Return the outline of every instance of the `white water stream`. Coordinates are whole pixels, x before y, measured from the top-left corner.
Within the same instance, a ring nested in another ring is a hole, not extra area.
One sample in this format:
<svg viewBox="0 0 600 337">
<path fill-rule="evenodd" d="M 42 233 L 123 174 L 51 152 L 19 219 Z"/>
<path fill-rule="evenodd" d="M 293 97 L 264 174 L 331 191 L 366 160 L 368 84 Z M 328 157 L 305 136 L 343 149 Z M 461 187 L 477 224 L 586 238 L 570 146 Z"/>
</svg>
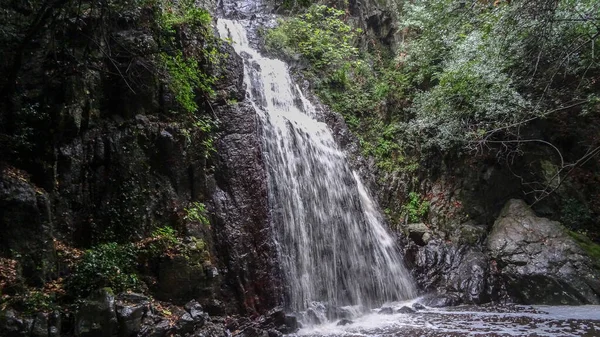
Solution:
<svg viewBox="0 0 600 337">
<path fill-rule="evenodd" d="M 413 298 L 416 292 L 393 239 L 382 224 L 382 217 L 374 201 L 356 173 L 349 167 L 346 156 L 338 147 L 328 126 L 316 120 L 316 108 L 294 83 L 284 62 L 264 57 L 249 45 L 246 27 L 250 22 L 218 19 L 218 28 L 221 38 L 230 38 L 236 51 L 243 57 L 248 100 L 253 104 L 262 126 L 264 153 L 269 176 L 269 193 L 273 227 L 286 289 L 285 305 L 288 310 L 300 312 L 318 303 L 324 303 L 328 307 L 355 306 L 359 308 L 372 308 L 391 301 Z"/>
</svg>

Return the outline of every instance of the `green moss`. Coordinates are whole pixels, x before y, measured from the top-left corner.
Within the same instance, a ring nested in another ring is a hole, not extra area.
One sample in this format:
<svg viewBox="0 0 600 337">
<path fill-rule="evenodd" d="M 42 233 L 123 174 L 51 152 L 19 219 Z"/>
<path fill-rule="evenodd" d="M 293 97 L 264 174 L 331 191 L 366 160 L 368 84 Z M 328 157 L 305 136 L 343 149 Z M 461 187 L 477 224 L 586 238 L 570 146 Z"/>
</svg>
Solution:
<svg viewBox="0 0 600 337">
<path fill-rule="evenodd" d="M 588 255 L 592 260 L 598 269 L 600 269 L 600 245 L 593 242 L 584 234 L 572 231 L 568 231 L 568 233 L 577 243 Z"/>
</svg>

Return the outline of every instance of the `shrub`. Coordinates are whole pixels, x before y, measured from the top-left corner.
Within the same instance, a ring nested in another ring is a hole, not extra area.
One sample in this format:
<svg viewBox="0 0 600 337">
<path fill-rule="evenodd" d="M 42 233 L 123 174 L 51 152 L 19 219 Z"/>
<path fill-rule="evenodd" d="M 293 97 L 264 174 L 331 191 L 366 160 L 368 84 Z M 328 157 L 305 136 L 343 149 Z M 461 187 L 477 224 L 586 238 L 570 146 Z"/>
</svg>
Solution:
<svg viewBox="0 0 600 337">
<path fill-rule="evenodd" d="M 135 272 L 136 269 L 137 251 L 133 245 L 129 244 L 120 245 L 115 243 L 105 243 L 97 246 L 85 252 L 80 261 L 77 262 L 67 282 L 67 291 L 71 294 L 77 297 L 85 297 L 95 290 L 105 287 L 110 287 L 114 292 L 119 292 L 138 289 L 141 284 Z"/>
<path fill-rule="evenodd" d="M 340 66 L 346 61 L 350 60 L 357 56 L 358 50 L 352 44 L 356 32 L 341 19 L 346 12 L 322 5 L 312 5 L 307 12 L 297 17 L 280 21 L 279 26 L 269 31 L 266 37 L 266 49 L 272 52 L 281 52 L 287 56 L 291 56 L 295 53 L 303 56 L 317 69 Z"/>
<path fill-rule="evenodd" d="M 425 217 L 429 211 L 430 203 L 426 200 L 422 199 L 418 193 L 410 191 L 408 201 L 402 208 L 403 214 L 407 217 L 409 221 L 413 223 L 421 221 Z"/>
<path fill-rule="evenodd" d="M 157 18 L 161 31 L 161 42 L 164 46 L 158 56 L 159 65 L 166 76 L 167 86 L 174 95 L 177 102 L 187 113 L 193 113 L 197 111 L 196 95 L 200 93 L 212 97 L 215 93 L 212 87 L 217 79 L 199 67 L 201 61 L 213 65 L 217 63 L 220 55 L 217 49 L 217 39 L 213 36 L 211 28 L 212 18 L 207 10 L 197 7 L 194 0 L 183 0 L 174 2 L 163 0 L 154 0 L 157 7 Z M 177 33 L 184 29 L 188 29 L 187 34 L 200 39 L 199 43 L 203 46 L 202 55 L 189 55 L 183 51 L 190 42 L 181 40 L 182 34 Z"/>
</svg>

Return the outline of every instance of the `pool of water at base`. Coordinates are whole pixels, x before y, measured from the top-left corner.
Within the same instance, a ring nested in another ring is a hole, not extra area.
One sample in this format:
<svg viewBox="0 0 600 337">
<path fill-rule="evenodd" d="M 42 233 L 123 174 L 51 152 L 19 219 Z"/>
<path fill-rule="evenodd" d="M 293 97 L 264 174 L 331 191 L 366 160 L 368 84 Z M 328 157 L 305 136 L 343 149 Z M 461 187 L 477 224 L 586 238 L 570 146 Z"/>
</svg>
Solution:
<svg viewBox="0 0 600 337">
<path fill-rule="evenodd" d="M 304 337 L 394 337 L 406 336 L 425 337 L 450 336 L 545 336 L 562 337 L 575 336 L 600 337 L 600 305 L 576 306 L 534 306 L 506 305 L 462 306 L 442 308 L 426 308 L 410 313 L 399 313 L 399 309 L 405 306 L 411 308 L 419 300 L 384 305 L 385 310 L 375 309 L 369 313 L 352 319 L 350 324 L 340 325 L 340 319 L 324 324 L 303 328 L 294 335 Z M 392 314 L 382 314 L 391 311 L 386 308 L 392 308 Z"/>
</svg>

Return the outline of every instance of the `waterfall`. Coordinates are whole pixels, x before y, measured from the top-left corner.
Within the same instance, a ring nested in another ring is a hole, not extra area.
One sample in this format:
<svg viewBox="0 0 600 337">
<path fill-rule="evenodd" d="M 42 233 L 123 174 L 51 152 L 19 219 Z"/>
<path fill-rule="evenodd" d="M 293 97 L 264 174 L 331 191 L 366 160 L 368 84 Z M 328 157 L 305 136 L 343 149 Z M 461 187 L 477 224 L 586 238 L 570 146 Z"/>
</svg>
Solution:
<svg viewBox="0 0 600 337">
<path fill-rule="evenodd" d="M 336 307 L 352 305 L 368 308 L 378 306 L 387 301 L 406 299 L 416 295 L 414 287 L 393 240 L 382 223 L 382 215 L 357 174 L 350 168 L 345 153 L 339 149 L 328 126 L 316 119 L 316 109 L 292 80 L 286 64 L 281 61 L 264 57 L 250 45 L 247 34 L 248 21 L 218 19 L 218 28 L 221 38 L 230 38 L 236 51 L 243 57 L 248 100 L 253 104 L 262 126 L 263 147 L 269 178 L 269 193 L 273 230 L 278 248 L 279 260 L 286 286 L 285 305 L 288 310 L 300 312 L 318 301 Z"/>
</svg>

